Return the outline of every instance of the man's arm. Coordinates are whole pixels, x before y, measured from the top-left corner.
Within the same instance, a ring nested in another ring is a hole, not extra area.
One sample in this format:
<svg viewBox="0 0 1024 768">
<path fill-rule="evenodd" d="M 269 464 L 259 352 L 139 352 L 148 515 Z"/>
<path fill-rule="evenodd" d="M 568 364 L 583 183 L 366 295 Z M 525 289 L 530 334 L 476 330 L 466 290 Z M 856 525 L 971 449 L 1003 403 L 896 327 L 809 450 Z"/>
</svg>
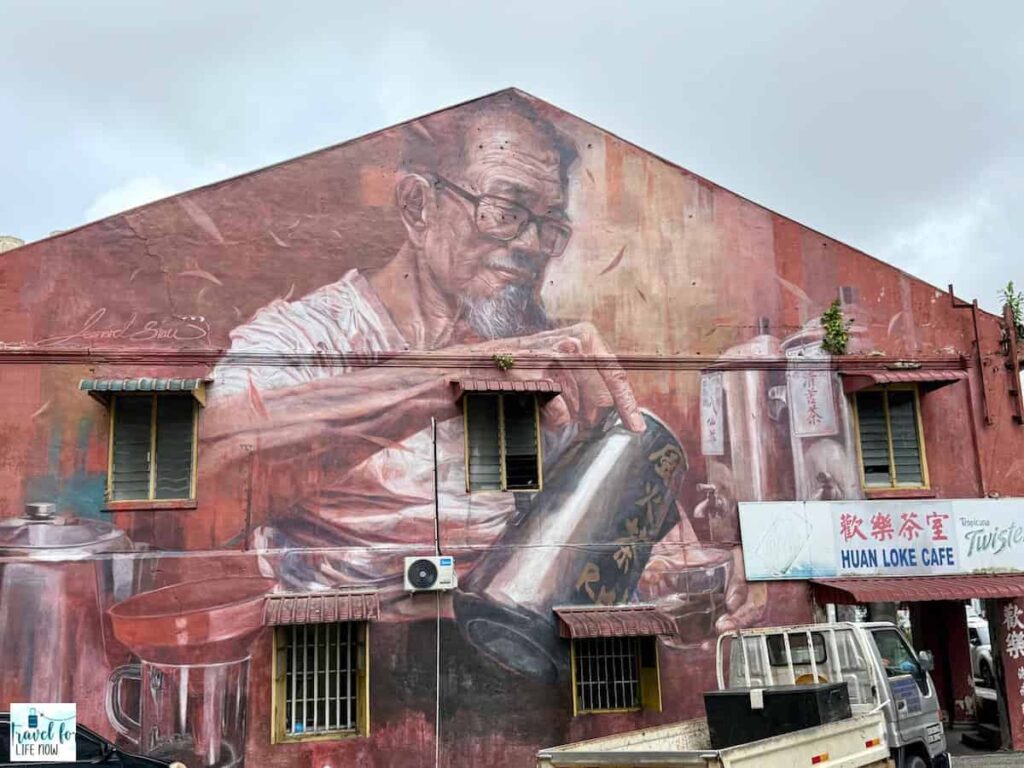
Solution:
<svg viewBox="0 0 1024 768">
<path fill-rule="evenodd" d="M 457 416 L 459 412 L 450 382 L 453 373 L 435 369 L 381 367 L 364 369 L 288 387 L 261 391 L 252 385 L 248 391 L 217 398 L 204 411 L 200 436 L 204 471 L 212 475 L 248 460 L 249 452 L 255 452 L 266 474 L 260 497 L 269 508 L 278 508 L 308 494 L 308 486 L 324 477 L 337 477 L 382 449 L 399 445 L 403 440 L 426 427 L 432 416 L 442 421 Z"/>
</svg>

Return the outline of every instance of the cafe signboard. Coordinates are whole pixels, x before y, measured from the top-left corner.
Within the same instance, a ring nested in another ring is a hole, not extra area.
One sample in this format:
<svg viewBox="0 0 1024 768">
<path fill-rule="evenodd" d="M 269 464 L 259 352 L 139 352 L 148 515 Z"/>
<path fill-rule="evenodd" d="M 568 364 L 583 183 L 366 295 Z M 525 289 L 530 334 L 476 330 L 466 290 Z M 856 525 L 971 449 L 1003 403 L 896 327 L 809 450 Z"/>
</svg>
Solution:
<svg viewBox="0 0 1024 768">
<path fill-rule="evenodd" d="M 921 576 L 1024 571 L 1024 499 L 877 500 L 782 502 L 741 502 L 739 506 L 746 575 L 749 580 L 768 580 L 855 576 Z"/>
</svg>

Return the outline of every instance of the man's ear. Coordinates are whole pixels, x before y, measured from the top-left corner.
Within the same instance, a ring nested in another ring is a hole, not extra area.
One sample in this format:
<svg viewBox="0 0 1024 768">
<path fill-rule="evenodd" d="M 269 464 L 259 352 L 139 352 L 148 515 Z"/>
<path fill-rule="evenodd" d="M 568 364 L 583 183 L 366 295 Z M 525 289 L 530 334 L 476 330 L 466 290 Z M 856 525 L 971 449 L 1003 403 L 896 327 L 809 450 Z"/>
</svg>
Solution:
<svg viewBox="0 0 1024 768">
<path fill-rule="evenodd" d="M 409 174 L 402 177 L 396 185 L 396 200 L 402 220 L 404 224 L 411 242 L 414 246 L 421 247 L 426 233 L 430 218 L 435 209 L 433 187 L 428 179 L 418 174 Z"/>
</svg>

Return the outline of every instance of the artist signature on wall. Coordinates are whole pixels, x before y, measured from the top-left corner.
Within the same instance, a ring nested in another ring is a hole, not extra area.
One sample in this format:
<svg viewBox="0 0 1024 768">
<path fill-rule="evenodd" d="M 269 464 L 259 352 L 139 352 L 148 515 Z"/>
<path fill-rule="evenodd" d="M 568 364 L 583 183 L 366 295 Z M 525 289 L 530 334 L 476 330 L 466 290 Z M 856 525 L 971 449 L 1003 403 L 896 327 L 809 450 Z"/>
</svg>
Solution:
<svg viewBox="0 0 1024 768">
<path fill-rule="evenodd" d="M 177 317 L 148 320 L 140 324 L 137 313 L 132 313 L 124 323 L 119 325 L 103 325 L 102 322 L 107 313 L 107 308 L 103 307 L 95 311 L 87 318 L 79 329 L 71 333 L 45 338 L 35 342 L 35 347 L 52 347 L 68 345 L 77 342 L 93 343 L 103 341 L 117 341 L 130 343 L 198 341 L 209 337 L 209 328 L 205 318 L 198 316 Z"/>
</svg>

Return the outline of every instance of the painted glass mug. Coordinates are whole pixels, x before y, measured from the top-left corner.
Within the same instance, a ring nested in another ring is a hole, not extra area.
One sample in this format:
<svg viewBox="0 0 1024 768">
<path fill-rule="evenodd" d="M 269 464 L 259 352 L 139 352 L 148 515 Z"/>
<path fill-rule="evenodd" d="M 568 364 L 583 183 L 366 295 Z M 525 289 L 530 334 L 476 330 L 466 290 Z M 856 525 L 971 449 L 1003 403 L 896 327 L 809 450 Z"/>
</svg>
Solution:
<svg viewBox="0 0 1024 768">
<path fill-rule="evenodd" d="M 119 667 L 111 674 L 107 689 L 107 715 L 115 729 L 137 745 L 144 755 L 166 760 L 182 760 L 186 765 L 208 768 L 223 768 L 242 766 L 244 753 L 246 694 L 249 658 L 228 662 L 190 665 L 164 664 L 144 661 Z M 132 717 L 121 709 L 121 685 L 128 680 L 137 681 L 140 687 L 138 718 Z"/>
<path fill-rule="evenodd" d="M 243 765 L 249 646 L 263 627 L 262 614 L 265 595 L 274 587 L 274 580 L 255 577 L 229 576 L 179 583 L 131 597 L 109 609 L 114 635 L 142 661 L 116 668 L 107 682 L 106 709 L 111 725 L 147 755 L 180 760 L 191 767 L 218 768 Z M 132 716 L 122 710 L 122 689 L 129 680 L 138 686 L 138 709 Z"/>
</svg>

